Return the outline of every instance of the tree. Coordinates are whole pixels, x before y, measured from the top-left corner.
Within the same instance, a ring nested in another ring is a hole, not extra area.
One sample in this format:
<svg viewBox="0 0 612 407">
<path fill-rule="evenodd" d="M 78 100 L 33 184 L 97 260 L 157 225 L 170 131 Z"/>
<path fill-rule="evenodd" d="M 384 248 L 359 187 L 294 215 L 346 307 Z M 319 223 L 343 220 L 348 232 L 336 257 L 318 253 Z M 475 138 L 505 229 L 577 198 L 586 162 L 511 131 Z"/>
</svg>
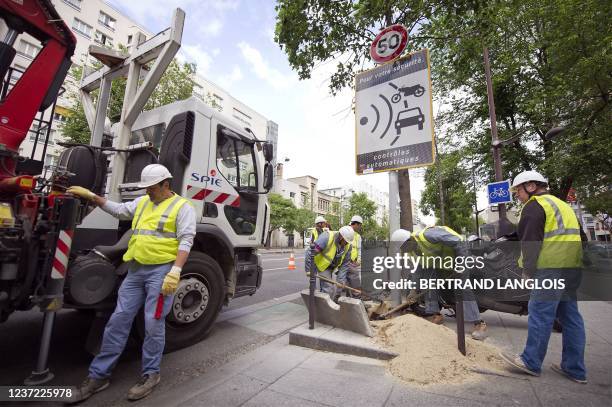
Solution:
<svg viewBox="0 0 612 407">
<path fill-rule="evenodd" d="M 292 222 L 290 226 L 292 229 L 300 234 L 300 236 L 304 236 L 304 232 L 309 228 L 313 227 L 316 214 L 312 211 L 306 208 L 296 208 L 292 218 Z"/>
<path fill-rule="evenodd" d="M 353 215 L 357 215 L 361 216 L 363 220 L 362 229 L 362 239 L 369 240 L 384 239 L 388 234 L 388 224 L 378 225 L 376 218 L 377 207 L 375 202 L 369 199 L 365 193 L 353 193 L 349 200 L 349 205 L 344 216 L 345 224 L 348 224 Z"/>
<path fill-rule="evenodd" d="M 440 144 L 444 153 L 463 148 L 464 156 L 475 156 L 480 182 L 493 181 L 493 167 L 490 155 L 491 140 L 483 62 L 483 47 L 490 50 L 499 137 L 503 139 L 519 134 L 523 135 L 520 140 L 503 150 L 504 178 L 510 178 L 522 170 L 535 169 L 542 171 L 550 181 L 552 192 L 564 200 L 572 185 L 582 200 L 605 200 L 606 207 L 611 208 L 610 194 L 612 159 L 609 147 L 612 140 L 609 123 L 612 116 L 610 105 L 612 27 L 609 22 L 612 4 L 594 0 L 527 0 L 451 1 L 399 0 L 393 2 L 366 0 L 324 2 L 320 1 L 280 0 L 276 8 L 278 12 L 275 39 L 288 55 L 289 62 L 302 79 L 309 78 L 315 66 L 324 61 L 334 60 L 336 67 L 329 84 L 331 92 L 336 93 L 353 82 L 354 72 L 370 66 L 368 47 L 379 29 L 391 23 L 403 23 L 410 31 L 409 47 L 414 50 L 423 47 L 430 48 L 434 92 L 443 110 L 436 118 L 437 133 L 442 135 Z M 548 128 L 564 125 L 568 130 L 556 140 L 548 140 L 544 137 Z"/>
<path fill-rule="evenodd" d="M 296 208 L 291 199 L 283 198 L 280 194 L 274 193 L 270 193 L 268 196 L 268 202 L 270 206 L 270 224 L 268 232 L 267 244 L 270 245 L 270 236 L 273 231 L 282 229 L 292 231 L 294 230 L 294 219 Z"/>
<path fill-rule="evenodd" d="M 196 70 L 195 64 L 186 63 L 180 64 L 174 59 L 169 65 L 145 106 L 145 110 L 149 110 L 180 100 L 186 99 L 192 95 L 194 86 L 192 77 Z M 91 133 L 88 126 L 78 90 L 67 95 L 73 104 L 71 112 L 61 130 L 64 137 L 70 142 L 87 144 L 90 140 Z M 112 123 L 120 121 L 125 92 L 126 78 L 118 78 L 111 84 L 111 93 L 107 115 Z M 71 71 L 71 77 L 80 79 L 82 75 L 82 67 L 76 65 Z M 98 94 L 97 90 L 91 93 L 94 101 Z M 101 68 L 100 63 L 93 68 Z"/>
<path fill-rule="evenodd" d="M 445 225 L 460 233 L 464 230 L 475 231 L 475 221 L 473 217 L 473 206 L 475 199 L 473 188 L 465 183 L 470 180 L 470 173 L 462 167 L 461 158 L 461 152 L 456 151 L 452 153 L 441 154 L 437 157 L 440 161 L 439 165 L 429 167 L 425 174 L 425 188 L 421 196 L 420 209 L 426 215 L 434 215 L 440 221 L 440 200 L 439 195 L 440 187 L 439 182 L 441 178 L 444 198 L 443 204 L 445 211 Z"/>
<path fill-rule="evenodd" d="M 437 124 L 446 131 L 441 143 L 451 151 L 467 145 L 466 155 L 475 155 L 480 168 L 480 178 L 484 181 L 493 180 L 490 153 L 490 136 L 487 100 L 483 66 L 483 47 L 490 49 L 494 93 L 499 135 L 502 140 L 521 133 L 521 139 L 503 150 L 504 178 L 510 178 L 523 170 L 538 169 L 549 179 L 552 192 L 563 200 L 573 185 L 581 198 L 608 197 L 607 208 L 612 207 L 609 197 L 612 161 L 609 151 L 611 136 L 609 125 L 611 117 L 610 95 L 612 55 L 610 46 L 612 33 L 609 23 L 611 5 L 594 0 L 546 0 L 498 1 L 481 2 L 456 2 L 451 6 L 438 8 L 419 28 L 425 35 L 412 37 L 416 44 L 431 49 L 434 89 L 439 100 L 449 106 L 437 119 Z M 564 125 L 568 130 L 554 141 L 544 137 L 547 130 L 556 125 Z"/>
</svg>

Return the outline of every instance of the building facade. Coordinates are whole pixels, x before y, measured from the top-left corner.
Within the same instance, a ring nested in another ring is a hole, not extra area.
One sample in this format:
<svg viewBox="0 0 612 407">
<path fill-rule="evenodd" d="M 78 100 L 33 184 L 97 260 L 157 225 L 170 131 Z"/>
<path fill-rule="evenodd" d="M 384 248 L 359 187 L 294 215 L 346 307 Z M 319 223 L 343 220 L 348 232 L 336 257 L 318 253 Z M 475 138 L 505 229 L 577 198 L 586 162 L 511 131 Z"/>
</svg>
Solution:
<svg viewBox="0 0 612 407">
<path fill-rule="evenodd" d="M 89 55 L 88 51 L 90 44 L 116 49 L 124 47 L 129 49 L 140 33 L 148 40 L 153 34 L 103 0 L 53 0 L 53 5 L 68 27 L 72 29 L 77 40 L 75 52 L 72 58 L 73 66 L 92 66 L 98 61 Z M 226 91 L 212 82 L 196 74 L 194 78 L 194 95 L 236 121 L 240 126 L 249 128 L 257 138 L 271 140 L 276 147 L 278 136 L 278 125 L 257 112 L 231 95 Z M 46 166 L 54 165 L 63 148 L 56 143 L 62 140 L 61 127 L 70 113 L 73 101 L 68 95 L 77 95 L 80 78 L 74 78 L 69 73 L 63 85 L 65 91 L 58 99 L 52 122 L 48 145 L 43 157 L 43 146 L 45 137 L 41 136 L 35 144 L 38 127 L 34 122 L 20 149 L 20 155 L 30 157 L 34 151 L 33 159 L 42 160 Z M 24 71 L 43 46 L 36 39 L 26 34 L 22 34 L 17 39 L 14 45 L 18 53 L 12 65 L 16 69 L 10 79 L 13 84 L 20 78 L 19 71 Z M 4 37 L 7 28 L 3 21 L 0 24 L 0 36 Z M 49 118 L 51 108 L 44 116 Z M 41 134 L 46 134 L 45 129 L 41 129 Z"/>
<path fill-rule="evenodd" d="M 214 108 L 235 120 L 239 126 L 250 129 L 257 139 L 271 141 L 274 145 L 274 155 L 276 160 L 276 148 L 278 140 L 278 124 L 268 119 L 250 107 L 233 96 L 228 92 L 213 82 L 199 75 L 197 73 L 194 77 L 194 89 L 193 94 L 200 99 Z"/>
<path fill-rule="evenodd" d="M 117 49 L 121 46 L 129 47 L 139 31 L 147 38 L 152 37 L 151 33 L 107 3 L 101 0 L 53 0 L 53 4 L 67 26 L 71 28 L 77 40 L 75 52 L 72 58 L 73 66 L 93 65 L 94 59 L 88 55 L 89 45 L 95 45 Z M 34 154 L 32 158 L 43 161 L 46 166 L 54 164 L 63 148 L 56 143 L 62 141 L 61 126 L 66 120 L 73 102 L 68 96 L 77 92 L 80 78 L 75 78 L 68 75 L 63 85 L 64 91 L 58 98 L 54 116 L 50 118 L 51 109 L 43 113 L 43 118 L 52 120 L 48 146 L 43 157 L 43 148 L 46 132 L 45 128 L 40 129 L 40 136 L 36 142 L 36 135 L 39 127 L 35 121 L 32 126 L 28 135 L 22 144 L 20 150 L 20 155 L 30 157 Z M 14 44 L 17 54 L 11 66 L 15 68 L 9 80 L 12 85 L 21 77 L 20 71 L 24 71 L 43 47 L 38 40 L 27 34 L 20 34 Z M 2 20 L 0 26 L 0 37 L 5 35 L 7 28 Z"/>
</svg>

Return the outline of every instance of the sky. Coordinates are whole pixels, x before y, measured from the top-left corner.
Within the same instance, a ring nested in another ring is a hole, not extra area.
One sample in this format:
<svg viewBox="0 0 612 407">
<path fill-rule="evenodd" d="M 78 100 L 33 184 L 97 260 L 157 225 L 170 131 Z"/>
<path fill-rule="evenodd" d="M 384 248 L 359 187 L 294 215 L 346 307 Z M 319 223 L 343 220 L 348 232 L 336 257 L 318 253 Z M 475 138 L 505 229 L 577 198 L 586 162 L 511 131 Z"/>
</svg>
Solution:
<svg viewBox="0 0 612 407">
<path fill-rule="evenodd" d="M 354 89 L 346 89 L 333 98 L 328 91 L 329 77 L 334 70 L 333 61 L 321 65 L 313 74 L 311 79 L 300 81 L 296 72 L 291 69 L 286 55 L 274 41 L 275 13 L 273 0 L 154 0 L 142 1 L 108 0 L 111 4 L 151 32 L 157 33 L 170 25 L 173 10 L 178 6 L 187 12 L 180 57 L 197 64 L 197 72 L 225 89 L 236 98 L 279 125 L 278 150 L 278 162 L 288 158 L 284 170 L 284 177 L 311 175 L 319 179 L 319 188 L 344 186 L 356 181 L 364 180 L 382 191 L 388 191 L 388 177 L 386 173 L 357 176 L 355 172 L 355 119 L 351 107 Z M 411 190 L 413 199 L 419 200 L 423 185 L 423 169 L 411 170 Z"/>
</svg>

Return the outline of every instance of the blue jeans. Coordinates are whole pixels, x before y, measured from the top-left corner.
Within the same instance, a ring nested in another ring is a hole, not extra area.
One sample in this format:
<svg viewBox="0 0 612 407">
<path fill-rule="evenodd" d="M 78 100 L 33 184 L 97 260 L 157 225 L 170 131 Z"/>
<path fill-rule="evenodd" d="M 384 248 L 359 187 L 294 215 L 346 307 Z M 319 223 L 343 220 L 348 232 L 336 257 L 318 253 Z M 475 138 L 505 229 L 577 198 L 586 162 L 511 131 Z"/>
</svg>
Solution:
<svg viewBox="0 0 612 407">
<path fill-rule="evenodd" d="M 586 370 L 584 362 L 584 355 L 586 340 L 584 324 L 575 296 L 575 288 L 571 283 L 569 288 L 562 290 L 532 290 L 528 308 L 528 335 L 526 345 L 521 357 L 526 366 L 531 370 L 539 373 L 546 354 L 549 340 L 552 330 L 555 317 L 559 317 L 562 327 L 562 355 L 561 368 L 575 379 L 586 380 Z M 539 280 L 550 278 L 565 278 L 568 282 L 581 272 L 576 269 L 541 269 L 536 272 L 535 278 Z"/>
<path fill-rule="evenodd" d="M 143 265 L 137 264 L 129 270 L 119 289 L 116 307 L 105 328 L 100 352 L 93 360 L 89 368 L 89 377 L 96 379 L 108 378 L 112 371 L 125 347 L 131 329 L 132 323 L 139 310 L 144 304 L 145 336 L 142 351 L 142 375 L 159 373 L 161 361 L 165 343 L 165 318 L 171 309 L 174 295 L 165 296 L 162 316 L 159 320 L 154 318 L 158 299 L 165 275 L 171 270 L 172 263 L 158 265 Z"/>
</svg>

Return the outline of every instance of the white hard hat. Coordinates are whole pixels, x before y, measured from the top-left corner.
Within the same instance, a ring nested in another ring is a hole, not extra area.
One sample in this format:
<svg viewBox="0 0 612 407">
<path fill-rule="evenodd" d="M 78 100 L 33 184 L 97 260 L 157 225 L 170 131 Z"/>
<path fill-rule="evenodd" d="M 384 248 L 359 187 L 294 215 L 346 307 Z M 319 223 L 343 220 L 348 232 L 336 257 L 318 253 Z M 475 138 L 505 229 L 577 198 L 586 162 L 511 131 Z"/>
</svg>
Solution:
<svg viewBox="0 0 612 407">
<path fill-rule="evenodd" d="M 145 166 L 141 173 L 141 179 L 137 186 L 140 188 L 146 188 L 152 186 L 165 180 L 173 178 L 172 175 L 166 167 L 160 164 L 152 164 Z"/>
<path fill-rule="evenodd" d="M 343 237 L 346 242 L 352 242 L 354 238 L 354 231 L 352 227 L 348 226 L 344 226 L 339 229 L 339 234 Z"/>
<path fill-rule="evenodd" d="M 324 222 L 325 224 L 326 220 L 323 216 L 317 216 L 315 220 L 315 224 Z"/>
<path fill-rule="evenodd" d="M 543 175 L 536 171 L 525 171 L 520 173 L 515 177 L 513 182 L 511 186 L 511 190 L 513 191 L 520 185 L 527 182 L 535 182 L 548 183 L 547 179 Z"/>
<path fill-rule="evenodd" d="M 361 216 L 358 215 L 354 215 L 351 219 L 350 223 L 356 222 L 362 224 L 363 224 L 363 220 Z"/>
<path fill-rule="evenodd" d="M 390 240 L 392 242 L 397 242 L 401 244 L 405 243 L 406 241 L 410 239 L 412 235 L 410 231 L 403 229 L 399 229 L 394 231 L 391 235 Z"/>
</svg>

